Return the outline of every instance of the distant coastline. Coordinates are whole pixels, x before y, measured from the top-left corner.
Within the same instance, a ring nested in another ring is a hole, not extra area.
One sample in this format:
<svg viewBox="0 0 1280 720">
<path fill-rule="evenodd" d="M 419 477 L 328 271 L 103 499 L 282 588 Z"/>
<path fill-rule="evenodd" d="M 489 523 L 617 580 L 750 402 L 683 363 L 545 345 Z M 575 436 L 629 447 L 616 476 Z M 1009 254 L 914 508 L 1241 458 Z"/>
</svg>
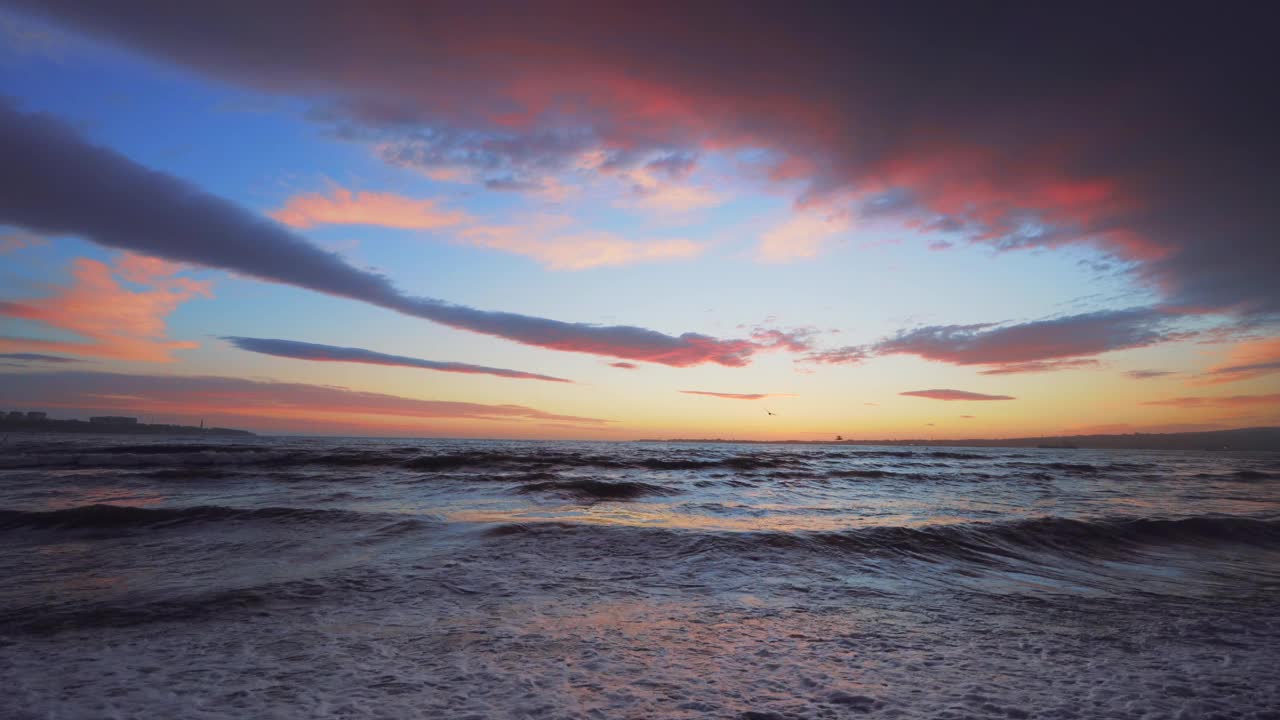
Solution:
<svg viewBox="0 0 1280 720">
<path fill-rule="evenodd" d="M 71 419 L 12 419 L 0 416 L 0 433 L 59 433 L 82 434 L 160 435 L 237 436 L 255 436 L 251 431 L 226 428 L 206 428 L 191 426 L 164 424 L 146 424 L 142 423 L 120 424 L 93 422 Z"/>
<path fill-rule="evenodd" d="M 1173 433 L 1149 433 L 1051 436 L 993 439 L 913 439 L 892 440 L 882 439 L 792 440 L 771 441 L 720 439 L 643 439 L 638 442 L 834 445 L 922 446 L 945 447 L 988 447 L 1078 449 L 1146 449 L 1280 451 L 1280 427 L 1258 427 L 1216 431 Z"/>
</svg>

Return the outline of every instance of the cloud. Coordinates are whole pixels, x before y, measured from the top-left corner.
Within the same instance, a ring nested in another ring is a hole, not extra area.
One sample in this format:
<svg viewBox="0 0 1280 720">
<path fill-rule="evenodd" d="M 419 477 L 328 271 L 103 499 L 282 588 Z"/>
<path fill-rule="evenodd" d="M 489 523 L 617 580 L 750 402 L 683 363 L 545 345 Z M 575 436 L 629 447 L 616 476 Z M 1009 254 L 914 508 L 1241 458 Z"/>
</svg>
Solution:
<svg viewBox="0 0 1280 720">
<path fill-rule="evenodd" d="M 571 167 L 585 151 L 604 155 L 607 167 L 643 167 L 669 159 L 748 149 L 766 150 L 777 183 L 800 183 L 803 205 L 843 196 L 898 192 L 910 199 L 887 212 L 919 225 L 949 224 L 966 240 L 1006 249 L 1088 244 L 1137 264 L 1136 275 L 1181 308 L 1273 316 L 1280 312 L 1274 272 L 1280 253 L 1272 231 L 1280 217 L 1266 181 L 1277 162 L 1273 113 L 1258 110 L 1256 87 L 1266 87 L 1266 8 L 1216 15 L 1168 7 L 1157 24 L 1137 5 L 1098 12 L 1039 4 L 918 13 L 884 4 L 838 4 L 800 14 L 782 5 L 756 13 L 732 13 L 713 5 L 655 14 L 638 5 L 511 6 L 496 14 L 464 5 L 422 5 L 401 0 L 375 0 L 357 10 L 302 3 L 181 3 L 136 13 L 64 0 L 9 0 L 17 7 L 213 77 L 275 95 L 307 97 L 322 105 L 311 115 L 344 136 L 394 148 L 397 160 L 427 168 L 465 167 L 492 174 L 548 173 Z M 599 27 L 626 27 L 626 37 L 598 32 Z"/>
<path fill-rule="evenodd" d="M 691 390 L 682 390 L 678 392 L 685 394 L 706 396 L 724 399 L 745 400 L 755 400 L 784 397 L 795 397 L 791 394 L 731 393 Z"/>
<path fill-rule="evenodd" d="M 751 330 L 750 337 L 763 348 L 784 350 L 789 352 L 798 353 L 811 350 L 813 339 L 819 332 L 816 328 L 808 327 L 785 329 L 770 328 L 759 326 Z"/>
<path fill-rule="evenodd" d="M 332 190 L 332 198 L 319 194 L 298 195 L 289 199 L 284 207 L 269 214 L 279 222 L 295 228 L 308 228 L 323 224 L 356 224 L 406 229 L 429 230 L 452 227 L 454 239 L 477 246 L 528 256 L 555 270 L 582 270 L 596 267 L 690 258 L 698 255 L 705 249 L 700 244 L 682 238 L 637 243 L 610 232 L 571 232 L 566 228 L 572 222 L 560 216 L 540 216 L 520 225 L 496 226 L 479 224 L 465 212 L 440 209 L 434 200 L 410 198 L 390 193 L 361 192 L 356 194 L 339 187 Z M 530 186 L 507 179 L 486 182 L 490 189 L 549 190 L 542 186 Z"/>
<path fill-rule="evenodd" d="M 1196 384 L 1218 384 L 1252 379 L 1272 374 L 1280 373 L 1280 338 L 1265 338 L 1240 343 L 1233 347 L 1225 360 L 1208 369 L 1203 376 L 1195 380 Z"/>
<path fill-rule="evenodd" d="M 674 239 L 639 242 L 628 240 L 615 233 L 604 231 L 588 231 L 570 232 L 562 229 L 562 222 L 542 218 L 524 225 L 506 226 L 474 226 L 459 231 L 458 238 L 473 245 L 527 256 L 536 259 L 551 270 L 581 270 L 598 267 L 627 265 L 637 263 L 692 258 L 702 253 L 705 248 L 701 244 L 685 239 Z"/>
<path fill-rule="evenodd" d="M 1191 337 L 1193 333 L 1173 330 L 1179 318 L 1154 308 L 1134 308 L 1125 310 L 1109 310 L 1020 323 L 928 326 L 901 331 L 894 336 L 874 343 L 811 351 L 801 361 L 822 364 L 858 364 L 876 356 L 907 354 L 928 360 L 966 366 L 985 366 L 980 374 L 997 375 L 1046 372 L 1099 367 L 1100 363 L 1091 356 L 1113 351 L 1137 348 Z"/>
<path fill-rule="evenodd" d="M 659 158 L 643 166 L 622 173 L 621 177 L 630 184 L 631 196 L 624 204 L 664 213 L 679 215 L 721 204 L 725 198 L 719 193 L 708 188 L 676 180 L 687 176 L 687 170 L 682 174 L 680 162 L 668 162 L 668 158 Z"/>
<path fill-rule="evenodd" d="M 631 370 L 637 369 L 638 365 L 628 362 L 614 362 L 609 364 L 610 366 L 616 368 Z"/>
<path fill-rule="evenodd" d="M 1017 398 L 1005 395 L 993 395 L 950 389 L 932 389 L 902 392 L 898 394 L 904 396 L 927 398 L 946 401 L 980 401 L 1013 400 Z"/>
<path fill-rule="evenodd" d="M 965 419 L 974 419 L 977 417 L 973 415 L 961 415 L 960 418 Z"/>
<path fill-rule="evenodd" d="M 1142 405 L 1184 408 L 1215 407 L 1245 407 L 1257 405 L 1266 405 L 1274 407 L 1280 407 L 1280 393 L 1271 394 L 1222 396 L 1195 396 L 1171 398 L 1143 402 Z"/>
<path fill-rule="evenodd" d="M 757 254 L 758 261 L 769 263 L 783 263 L 816 256 L 830 237 L 849 230 L 852 226 L 850 218 L 845 214 L 816 210 L 810 210 L 795 215 L 763 234 Z"/>
<path fill-rule="evenodd" d="M 60 364 L 82 362 L 82 359 L 35 353 L 0 353 L 0 360 L 4 360 L 17 361 L 23 363 L 30 362 Z"/>
<path fill-rule="evenodd" d="M 359 348 L 334 346 L 289 340 L 229 336 L 221 338 L 242 350 L 281 357 L 324 362 L 347 362 L 424 369 L 467 374 L 483 374 L 516 379 L 530 379 L 566 383 L 573 382 L 566 379 L 520 371 L 455 362 L 443 362 L 381 353 Z"/>
<path fill-rule="evenodd" d="M 77 235 L 102 245 L 176 262 L 190 263 L 360 301 L 452 327 L 539 347 L 683 367 L 705 363 L 746 366 L 758 346 L 747 340 L 722 340 L 693 332 L 675 336 L 643 328 L 573 323 L 513 313 L 481 310 L 436 299 L 406 295 L 379 273 L 353 267 L 335 253 L 324 251 L 283 227 L 163 173 L 146 168 L 108 149 L 86 143 L 66 125 L 45 114 L 19 112 L 8 101 L 0 100 L 0 187 L 0 222 L 46 234 Z"/>
<path fill-rule="evenodd" d="M 219 413 L 251 417 L 284 418 L 301 421 L 347 417 L 376 416 L 423 419 L 442 418 L 487 421 L 553 421 L 595 426 L 611 422 L 604 419 L 555 414 L 519 405 L 496 405 L 420 399 L 330 386 L 255 380 L 216 376 L 142 375 L 111 373 L 58 371 L 20 374 L 0 373 L 0 395 L 12 403 L 52 408 L 87 408 L 157 414 L 186 414 Z"/>
<path fill-rule="evenodd" d="M 947 227 L 961 239 L 1003 249 L 1080 245 L 1102 249 L 1136 265 L 1132 273 L 1180 308 L 1276 316 L 1280 306 L 1274 275 L 1280 248 L 1273 240 L 1280 217 L 1268 180 L 1277 162 L 1274 115 L 1256 93 L 1268 84 L 1266 7 L 1207 15 L 1194 8 L 1165 7 L 1157 24 L 1140 4 L 1092 11 L 1040 3 L 919 11 L 890 4 L 834 4 L 801 13 L 783 4 L 744 14 L 711 4 L 658 14 L 640 5 L 511 6 L 498 14 L 467 5 L 422 7 L 402 0 L 377 0 L 340 11 L 298 2 L 173 3 L 149 8 L 143 20 L 108 3 L 9 0 L 19 8 L 216 78 L 266 93 L 310 99 L 319 105 L 312 116 L 349 138 L 396 149 L 394 159 L 428 168 L 468 167 L 489 174 L 531 175 L 568 169 L 587 151 L 606 157 L 605 167 L 640 167 L 718 152 L 762 150 L 770 177 L 798 187 L 801 204 L 896 192 L 909 200 L 885 212 L 923 227 Z M 625 37 L 598 30 L 626 27 Z"/>
<path fill-rule="evenodd" d="M 1098 360 L 1086 358 L 1073 358 L 1075 359 L 1046 360 L 1004 364 L 978 372 L 983 375 L 994 375 L 1015 374 L 1049 372 L 1078 369 L 1093 369 L 1101 366 Z"/>
<path fill-rule="evenodd" d="M 987 324 L 931 326 L 905 331 L 872 347 L 876 354 L 911 354 L 925 359 L 961 365 L 992 365 L 993 374 L 1050 370 L 1081 366 L 1077 359 L 1110 351 L 1143 347 L 1188 336 L 1168 329 L 1172 318 L 1156 309 L 1138 308 L 1125 310 L 1110 310 L 1016 324 L 996 325 Z"/>
<path fill-rule="evenodd" d="M 800 361 L 821 364 L 831 364 L 835 365 L 846 364 L 850 365 L 859 364 L 874 356 L 873 350 L 867 346 L 845 346 L 838 348 L 814 351 L 805 355 Z"/>
<path fill-rule="evenodd" d="M 222 339 L 243 350 L 279 357 L 292 357 L 297 360 L 316 360 L 322 363 L 363 363 L 369 365 L 383 365 L 426 370 L 439 370 L 444 373 L 461 373 L 479 375 L 496 375 L 500 378 L 511 378 L 529 380 L 547 380 L 554 383 L 570 383 L 574 381 L 545 375 L 464 363 L 449 363 L 399 355 L 389 355 L 359 347 L 343 347 L 291 340 L 275 340 L 271 338 L 229 336 Z"/>
<path fill-rule="evenodd" d="M 181 304 L 195 297 L 211 295 L 209 283 L 176 276 L 181 266 L 126 254 L 112 266 L 85 257 L 75 260 L 72 267 L 73 285 L 58 288 L 53 295 L 16 301 L 0 301 L 0 315 L 29 321 L 76 335 L 80 340 L 56 340 L 0 336 L 0 350 L 44 350 L 107 358 L 148 362 L 171 362 L 174 351 L 199 347 L 195 342 L 168 340 L 165 319 Z M 146 286 L 145 290 L 132 290 L 120 281 Z"/>
<path fill-rule="evenodd" d="M 1124 374 L 1131 379 L 1150 379 L 1178 374 L 1176 371 L 1155 369 L 1137 369 L 1125 372 Z"/>
<path fill-rule="evenodd" d="M 1207 431 L 1233 428 L 1240 426 L 1217 423 L 1175 423 L 1148 425 L 1136 425 L 1125 423 L 1108 423 L 1104 424 L 1081 425 L 1064 428 L 1064 434 L 1075 435 L 1153 433 L 1174 433 Z"/>
<path fill-rule="evenodd" d="M 0 234 L 0 255 L 22 249 L 46 245 L 48 241 L 36 234 L 22 231 L 16 231 Z"/>
<path fill-rule="evenodd" d="M 299 195 L 289 198 L 284 207 L 270 213 L 273 218 L 286 225 L 297 228 L 309 228 L 317 225 L 338 224 L 370 225 L 406 229 L 429 230 L 460 224 L 469 218 L 465 212 L 440 209 L 433 200 L 425 199 L 416 200 L 391 193 L 361 192 L 354 193 L 336 186 L 329 197 L 318 193 Z"/>
</svg>

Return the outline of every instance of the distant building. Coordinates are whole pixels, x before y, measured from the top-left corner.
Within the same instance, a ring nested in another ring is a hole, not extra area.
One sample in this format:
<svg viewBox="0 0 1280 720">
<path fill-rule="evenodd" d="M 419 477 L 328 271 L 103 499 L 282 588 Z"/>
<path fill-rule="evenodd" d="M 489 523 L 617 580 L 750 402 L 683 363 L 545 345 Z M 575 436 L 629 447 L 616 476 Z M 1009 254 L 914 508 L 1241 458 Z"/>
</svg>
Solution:
<svg viewBox="0 0 1280 720">
<path fill-rule="evenodd" d="M 25 419 L 25 413 L 18 411 L 11 411 L 7 413 L 7 419 L 12 420 L 21 420 Z"/>
<path fill-rule="evenodd" d="M 25 414 L 25 419 L 29 421 L 42 421 L 47 419 L 47 413 L 42 411 L 30 411 Z"/>
<path fill-rule="evenodd" d="M 131 425 L 139 423 L 137 417 L 111 416 L 97 416 L 89 418 L 89 422 L 93 423 L 117 425 Z"/>
</svg>

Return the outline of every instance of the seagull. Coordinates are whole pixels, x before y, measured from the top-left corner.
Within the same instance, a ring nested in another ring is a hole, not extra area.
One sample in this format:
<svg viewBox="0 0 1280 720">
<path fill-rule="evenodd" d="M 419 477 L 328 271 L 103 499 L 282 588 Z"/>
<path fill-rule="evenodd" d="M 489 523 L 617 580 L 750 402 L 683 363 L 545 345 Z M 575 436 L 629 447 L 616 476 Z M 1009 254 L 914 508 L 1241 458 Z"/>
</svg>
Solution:
<svg viewBox="0 0 1280 720">
<path fill-rule="evenodd" d="M 764 408 L 765 412 L 770 416 L 776 416 L 776 414 L 770 411 L 766 408 Z"/>
</svg>

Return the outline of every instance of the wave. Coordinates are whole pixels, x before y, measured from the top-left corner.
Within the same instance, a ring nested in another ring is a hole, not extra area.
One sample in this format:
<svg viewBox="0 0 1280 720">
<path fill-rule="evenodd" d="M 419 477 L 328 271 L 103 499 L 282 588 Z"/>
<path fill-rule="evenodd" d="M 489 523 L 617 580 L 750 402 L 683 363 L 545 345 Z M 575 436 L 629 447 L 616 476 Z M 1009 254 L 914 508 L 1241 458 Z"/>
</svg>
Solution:
<svg viewBox="0 0 1280 720">
<path fill-rule="evenodd" d="M 47 606 L 21 608 L 0 612 L 0 632 L 51 635 L 62 632 L 105 627 L 125 627 L 149 623 L 169 621 L 191 622 L 231 611 L 256 609 L 266 604 L 268 597 L 262 593 L 249 589 L 215 592 L 202 597 L 156 601 L 139 604 L 88 603 L 51 608 Z"/>
<path fill-rule="evenodd" d="M 0 531 L 27 530 L 117 530 L 171 527 L 220 522 L 266 522 L 282 524 L 323 525 L 348 524 L 366 525 L 391 521 L 392 526 L 403 526 L 406 522 L 416 526 L 425 524 L 429 519 L 420 517 L 408 518 L 367 513 L 351 510 L 276 507 L 260 508 L 237 508 L 221 506 L 201 506 L 178 508 L 147 508 L 100 504 L 49 511 L 0 510 Z"/>
<path fill-rule="evenodd" d="M 567 452 L 531 453 L 479 451 L 421 455 L 405 458 L 407 448 L 387 450 L 362 450 L 317 452 L 242 446 L 165 444 L 95 448 L 88 451 L 21 454 L 0 459 L 0 469 L 71 467 L 125 467 L 168 466 L 197 467 L 220 466 L 249 466 L 274 468 L 302 466 L 326 466 L 341 467 L 378 466 L 421 472 L 437 472 L 462 469 L 515 468 L 533 470 L 563 467 L 667 471 L 721 469 L 744 471 L 807 466 L 812 458 L 797 454 L 779 455 L 743 455 L 720 458 L 657 457 L 623 458 Z"/>
<path fill-rule="evenodd" d="M 1219 517 L 1196 517 L 1180 519 L 1115 519 L 1087 520 L 1049 517 L 1004 523 L 974 523 L 917 527 L 883 526 L 824 532 L 703 532 L 647 528 L 624 528 L 558 523 L 500 525 L 487 531 L 491 537 L 526 537 L 542 543 L 564 537 L 578 543 L 586 535 L 603 542 L 581 543 L 594 549 L 654 547 L 655 551 L 700 553 L 713 549 L 719 552 L 758 553 L 768 549 L 833 554 L 892 556 L 927 561 L 960 560 L 984 564 L 1004 559 L 1037 556 L 1112 557 L 1156 547 L 1180 545 L 1200 548 L 1215 545 L 1243 545 L 1280 550 L 1280 521 Z M 618 537 L 635 533 L 644 537 Z M 609 543 L 611 536 L 619 542 Z"/>
<path fill-rule="evenodd" d="M 631 481 L 608 481 L 589 479 L 575 479 L 571 480 L 546 481 L 526 484 L 518 488 L 520 493 L 538 493 L 545 492 L 565 494 L 592 500 L 628 500 L 646 496 L 656 496 L 677 494 L 673 489 L 647 483 Z"/>
</svg>

